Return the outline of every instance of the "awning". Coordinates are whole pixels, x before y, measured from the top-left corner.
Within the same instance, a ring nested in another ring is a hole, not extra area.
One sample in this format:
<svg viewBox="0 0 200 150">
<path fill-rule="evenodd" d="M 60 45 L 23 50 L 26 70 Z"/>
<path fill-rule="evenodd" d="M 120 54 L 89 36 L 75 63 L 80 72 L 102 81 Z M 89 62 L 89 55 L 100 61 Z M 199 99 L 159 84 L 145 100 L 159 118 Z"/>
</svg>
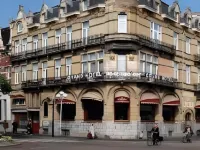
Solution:
<svg viewBox="0 0 200 150">
<path fill-rule="evenodd" d="M 23 109 L 12 109 L 11 112 L 16 113 L 27 113 L 27 110 Z"/>
<path fill-rule="evenodd" d="M 130 99 L 129 95 L 126 91 L 120 90 L 121 91 L 117 91 L 115 94 L 114 102 L 117 103 L 130 103 Z"/>
<path fill-rule="evenodd" d="M 100 93 L 96 92 L 91 92 L 93 91 L 85 93 L 82 97 L 82 100 L 87 99 L 92 100 L 101 101 L 102 103 L 103 99 Z"/>
<path fill-rule="evenodd" d="M 195 107 L 196 109 L 200 109 L 200 105 L 196 105 Z"/>
<path fill-rule="evenodd" d="M 63 99 L 62 100 L 62 104 L 75 104 L 76 102 L 75 98 L 74 97 L 71 93 L 68 93 L 67 97 Z M 61 104 L 61 99 L 60 98 L 56 98 L 56 104 Z"/>
<path fill-rule="evenodd" d="M 140 99 L 141 104 L 155 104 L 156 105 L 160 103 L 159 97 L 153 93 L 149 92 L 145 92 L 147 93 L 143 93 L 141 97 L 141 101 Z"/>
<path fill-rule="evenodd" d="M 172 95 L 168 95 L 164 97 L 163 101 L 163 105 L 174 106 L 179 106 L 180 105 L 180 101 L 176 96 Z"/>
<path fill-rule="evenodd" d="M 15 99 L 25 99 L 25 97 L 21 94 L 13 94 L 15 95 L 11 95 L 10 98 Z"/>
</svg>

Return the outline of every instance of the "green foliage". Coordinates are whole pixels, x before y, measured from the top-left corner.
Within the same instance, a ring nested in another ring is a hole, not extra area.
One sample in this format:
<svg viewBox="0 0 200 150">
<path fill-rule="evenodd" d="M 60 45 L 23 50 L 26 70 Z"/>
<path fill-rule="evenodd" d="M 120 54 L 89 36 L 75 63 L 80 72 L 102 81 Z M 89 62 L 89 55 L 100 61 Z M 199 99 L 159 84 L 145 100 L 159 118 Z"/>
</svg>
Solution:
<svg viewBox="0 0 200 150">
<path fill-rule="evenodd" d="M 11 142 L 13 141 L 12 137 L 8 136 L 2 136 L 0 139 L 0 141 Z"/>
<path fill-rule="evenodd" d="M 11 86 L 3 75 L 0 74 L 0 90 L 3 94 L 7 94 L 11 92 L 12 90 Z"/>
</svg>

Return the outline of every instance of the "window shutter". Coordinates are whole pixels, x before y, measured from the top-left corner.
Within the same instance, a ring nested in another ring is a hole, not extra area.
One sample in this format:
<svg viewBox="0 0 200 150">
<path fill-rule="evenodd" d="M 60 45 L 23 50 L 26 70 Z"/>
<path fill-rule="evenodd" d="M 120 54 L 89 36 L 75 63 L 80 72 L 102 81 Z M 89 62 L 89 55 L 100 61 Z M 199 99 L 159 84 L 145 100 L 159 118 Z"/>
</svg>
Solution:
<svg viewBox="0 0 200 150">
<path fill-rule="evenodd" d="M 127 33 L 127 15 L 118 15 L 118 33 Z"/>
</svg>

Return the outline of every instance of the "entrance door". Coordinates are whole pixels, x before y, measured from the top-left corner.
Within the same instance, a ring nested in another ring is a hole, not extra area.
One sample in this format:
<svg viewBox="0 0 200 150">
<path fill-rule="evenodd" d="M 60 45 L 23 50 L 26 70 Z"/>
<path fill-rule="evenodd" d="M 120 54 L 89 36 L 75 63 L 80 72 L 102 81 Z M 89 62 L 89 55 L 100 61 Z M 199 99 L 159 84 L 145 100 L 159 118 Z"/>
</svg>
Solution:
<svg viewBox="0 0 200 150">
<path fill-rule="evenodd" d="M 39 112 L 35 111 L 36 112 L 30 112 L 30 118 L 32 121 L 32 130 L 33 134 L 39 134 L 39 127 L 40 129 L 39 122 Z"/>
</svg>

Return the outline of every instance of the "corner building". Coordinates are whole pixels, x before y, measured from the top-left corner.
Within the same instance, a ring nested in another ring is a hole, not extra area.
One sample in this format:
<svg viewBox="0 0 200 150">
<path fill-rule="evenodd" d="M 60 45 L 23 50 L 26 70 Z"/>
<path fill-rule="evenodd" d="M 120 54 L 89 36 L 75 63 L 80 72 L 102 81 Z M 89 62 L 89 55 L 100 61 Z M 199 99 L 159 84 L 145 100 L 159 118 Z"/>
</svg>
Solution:
<svg viewBox="0 0 200 150">
<path fill-rule="evenodd" d="M 193 126 L 194 130 L 198 130 L 198 122 L 200 115 L 199 93 L 199 64 L 200 58 L 199 13 L 192 13 L 189 8 L 181 15 L 178 2 L 169 5 L 159 0 L 128 0 L 124 1 L 118 0 L 88 0 L 67 2 L 63 0 L 58 6 L 52 7 L 43 4 L 40 12 L 25 14 L 23 6 L 19 6 L 17 18 L 10 23 L 12 38 L 12 87 L 17 90 L 12 93 L 12 112 L 22 127 L 28 118 L 33 120 L 33 133 L 51 134 L 52 128 L 52 114 L 55 114 L 55 134 L 69 134 L 73 136 L 86 136 L 89 128 L 93 122 L 97 136 L 119 139 L 133 139 L 138 138 L 140 132 L 144 131 L 144 137 L 155 121 L 159 125 L 162 136 L 181 136 L 184 125 L 189 124 Z M 67 97 L 61 98 L 55 95 L 61 91 L 67 92 Z M 62 123 L 60 129 L 60 111 L 62 115 Z M 52 108 L 53 100 L 55 100 L 54 113 Z M 18 99 L 19 103 L 14 103 Z"/>
</svg>

